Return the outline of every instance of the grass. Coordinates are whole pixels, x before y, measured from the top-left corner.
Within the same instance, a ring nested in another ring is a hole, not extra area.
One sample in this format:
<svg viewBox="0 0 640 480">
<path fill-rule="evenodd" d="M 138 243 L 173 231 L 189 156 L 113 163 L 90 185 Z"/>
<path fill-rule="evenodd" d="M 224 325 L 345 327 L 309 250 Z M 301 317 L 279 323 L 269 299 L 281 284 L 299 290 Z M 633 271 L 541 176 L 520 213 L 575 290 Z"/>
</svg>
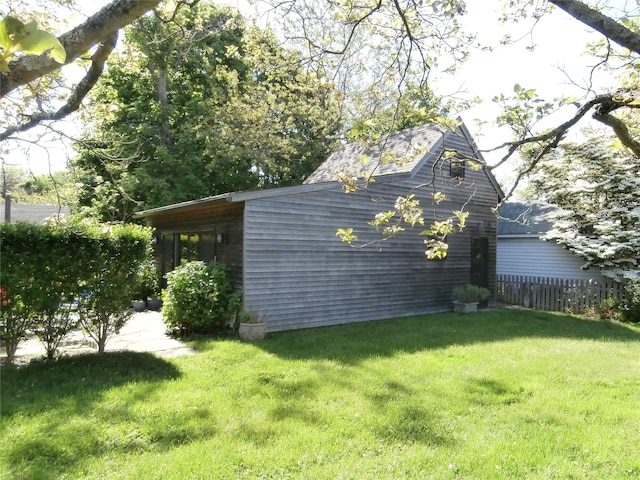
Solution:
<svg viewBox="0 0 640 480">
<path fill-rule="evenodd" d="M 199 339 L 192 342 L 199 354 L 168 360 L 140 353 L 115 353 L 62 359 L 55 363 L 2 369 L 0 452 L 0 478 L 13 479 L 154 479 L 640 479 L 640 328 L 542 312 L 503 310 L 469 315 L 444 314 L 274 334 L 256 346 L 233 339 Z"/>
</svg>

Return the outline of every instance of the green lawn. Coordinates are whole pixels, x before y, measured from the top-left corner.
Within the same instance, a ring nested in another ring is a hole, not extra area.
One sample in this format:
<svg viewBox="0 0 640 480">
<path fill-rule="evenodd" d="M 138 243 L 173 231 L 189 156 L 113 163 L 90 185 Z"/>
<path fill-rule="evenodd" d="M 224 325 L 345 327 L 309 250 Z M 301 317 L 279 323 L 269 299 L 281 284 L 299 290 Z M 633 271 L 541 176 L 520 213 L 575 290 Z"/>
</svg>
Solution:
<svg viewBox="0 0 640 480">
<path fill-rule="evenodd" d="M 245 344 L 233 338 L 194 340 L 198 355 L 167 360 L 140 353 L 117 353 L 67 358 L 55 363 L 2 369 L 0 452 L 0 478 L 13 479 L 333 479 L 640 479 L 640 328 L 561 315 L 518 310 L 504 310 L 470 315 L 445 314 L 274 334 L 258 345 Z"/>
</svg>

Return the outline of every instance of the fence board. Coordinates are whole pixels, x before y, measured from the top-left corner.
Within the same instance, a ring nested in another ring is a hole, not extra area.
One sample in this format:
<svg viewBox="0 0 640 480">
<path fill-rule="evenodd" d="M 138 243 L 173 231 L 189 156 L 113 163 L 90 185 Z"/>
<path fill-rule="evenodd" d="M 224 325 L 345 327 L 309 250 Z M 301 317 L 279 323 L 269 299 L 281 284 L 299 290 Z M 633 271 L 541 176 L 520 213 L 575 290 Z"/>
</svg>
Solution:
<svg viewBox="0 0 640 480">
<path fill-rule="evenodd" d="M 622 300 L 624 296 L 624 290 L 619 283 L 612 280 L 601 281 L 597 280 L 573 279 L 565 279 L 511 275 L 498 275 L 497 290 L 497 300 L 501 303 L 523 306 L 529 308 L 551 311 L 582 313 L 597 306 L 604 300 L 608 298 L 616 298 Z"/>
</svg>

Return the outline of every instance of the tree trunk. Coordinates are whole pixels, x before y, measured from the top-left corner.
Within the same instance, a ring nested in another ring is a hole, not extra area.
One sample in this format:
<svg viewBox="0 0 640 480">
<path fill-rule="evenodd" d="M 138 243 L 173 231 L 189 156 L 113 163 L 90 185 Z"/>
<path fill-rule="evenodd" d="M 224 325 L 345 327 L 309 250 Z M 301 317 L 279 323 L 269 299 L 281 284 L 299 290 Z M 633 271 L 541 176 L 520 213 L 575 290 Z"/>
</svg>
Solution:
<svg viewBox="0 0 640 480">
<path fill-rule="evenodd" d="M 101 322 L 98 328 L 98 336 L 97 340 L 98 348 L 98 353 L 103 354 L 105 351 L 107 338 L 108 336 L 108 320 Z"/>
<path fill-rule="evenodd" d="M 159 104 L 161 113 L 160 134 L 164 145 L 170 150 L 172 146 L 172 138 L 169 120 L 168 82 L 167 67 L 162 66 L 157 70 L 151 62 L 149 62 L 149 69 L 154 79 Z"/>
</svg>

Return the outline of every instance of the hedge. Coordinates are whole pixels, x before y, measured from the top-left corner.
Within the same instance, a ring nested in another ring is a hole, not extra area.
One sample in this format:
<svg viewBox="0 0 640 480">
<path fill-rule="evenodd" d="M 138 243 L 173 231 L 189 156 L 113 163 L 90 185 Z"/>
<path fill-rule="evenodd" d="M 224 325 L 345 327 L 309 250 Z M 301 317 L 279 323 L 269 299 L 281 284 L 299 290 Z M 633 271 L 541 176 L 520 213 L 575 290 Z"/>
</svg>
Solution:
<svg viewBox="0 0 640 480">
<path fill-rule="evenodd" d="M 0 271 L 0 286 L 2 293 L 0 304 L 0 337 L 7 350 L 8 362 L 12 361 L 17 347 L 28 331 L 34 331 L 45 345 L 48 357 L 53 357 L 60 340 L 78 322 L 97 343 L 101 353 L 109 335 L 119 330 L 126 318 L 134 292 L 139 289 L 141 267 L 150 256 L 151 232 L 149 228 L 128 224 L 103 224 L 76 222 L 67 224 L 37 225 L 19 222 L 0 224 L 0 257 L 3 265 Z"/>
</svg>

